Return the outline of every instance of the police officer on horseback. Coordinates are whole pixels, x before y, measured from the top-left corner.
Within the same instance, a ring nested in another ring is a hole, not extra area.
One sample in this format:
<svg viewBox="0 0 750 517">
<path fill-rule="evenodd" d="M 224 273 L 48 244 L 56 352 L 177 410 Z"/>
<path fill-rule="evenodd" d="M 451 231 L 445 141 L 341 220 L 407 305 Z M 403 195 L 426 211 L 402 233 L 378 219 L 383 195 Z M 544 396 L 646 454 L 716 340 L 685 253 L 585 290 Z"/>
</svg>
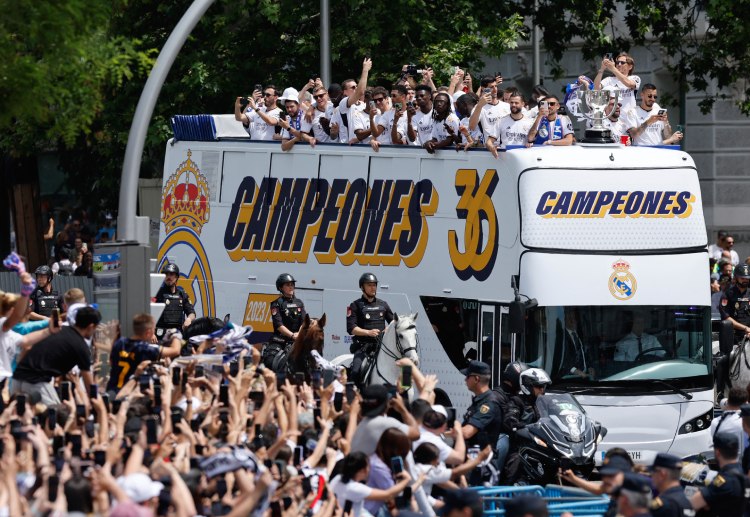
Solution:
<svg viewBox="0 0 750 517">
<path fill-rule="evenodd" d="M 746 335 L 750 337 L 750 293 L 747 286 L 750 282 L 750 265 L 744 263 L 737 266 L 734 271 L 734 277 L 735 281 L 734 285 L 730 287 L 722 298 L 719 307 L 722 319 L 730 320 L 735 331 L 735 341 L 740 342 Z"/>
<path fill-rule="evenodd" d="M 295 297 L 295 291 L 296 281 L 291 274 L 283 273 L 276 279 L 276 288 L 282 295 L 270 304 L 271 314 L 274 332 L 272 338 L 263 351 L 263 361 L 265 366 L 276 370 L 274 363 L 280 352 L 285 351 L 284 357 L 288 354 L 306 315 L 304 304 L 301 300 Z"/>
<path fill-rule="evenodd" d="M 162 272 L 165 276 L 165 280 L 157 292 L 155 298 L 155 302 L 160 303 L 164 303 L 165 307 L 156 325 L 156 329 L 155 334 L 158 339 L 162 339 L 165 335 L 167 330 L 172 329 L 181 330 L 189 326 L 196 317 L 194 308 L 187 294 L 183 288 L 177 285 L 180 273 L 177 264 L 169 263 L 163 268 Z"/>
<path fill-rule="evenodd" d="M 379 337 L 386 327 L 393 319 L 393 313 L 388 304 L 376 297 L 378 280 L 374 274 L 368 272 L 360 276 L 359 286 L 363 293 L 361 297 L 352 302 L 347 309 L 347 332 L 353 337 L 349 352 L 354 354 L 350 373 L 352 381 L 360 384 L 364 382 L 362 369 L 364 358 L 376 350 Z"/>
</svg>

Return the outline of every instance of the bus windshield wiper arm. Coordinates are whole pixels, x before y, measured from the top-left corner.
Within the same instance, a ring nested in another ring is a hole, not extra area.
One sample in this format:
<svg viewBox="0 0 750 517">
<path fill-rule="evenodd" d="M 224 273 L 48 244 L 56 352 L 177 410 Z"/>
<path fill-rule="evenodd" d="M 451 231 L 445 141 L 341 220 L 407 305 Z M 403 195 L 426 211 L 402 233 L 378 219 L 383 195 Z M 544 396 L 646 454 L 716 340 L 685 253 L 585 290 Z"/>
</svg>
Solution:
<svg viewBox="0 0 750 517">
<path fill-rule="evenodd" d="M 678 387 L 663 380 L 657 379 L 649 379 L 650 382 L 656 383 L 664 386 L 670 389 L 683 397 L 687 400 L 693 400 L 693 395 L 685 391 Z"/>
</svg>

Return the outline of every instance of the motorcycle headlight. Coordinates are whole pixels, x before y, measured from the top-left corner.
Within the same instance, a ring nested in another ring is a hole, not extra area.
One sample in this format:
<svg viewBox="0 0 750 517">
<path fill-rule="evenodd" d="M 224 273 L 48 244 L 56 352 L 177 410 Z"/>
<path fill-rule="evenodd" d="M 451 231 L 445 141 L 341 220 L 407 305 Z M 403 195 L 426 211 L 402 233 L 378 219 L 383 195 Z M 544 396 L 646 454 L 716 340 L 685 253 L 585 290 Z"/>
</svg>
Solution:
<svg viewBox="0 0 750 517">
<path fill-rule="evenodd" d="M 547 448 L 549 446 L 544 441 L 535 436 L 534 435 L 534 440 L 537 445 Z"/>
<path fill-rule="evenodd" d="M 713 408 L 711 410 L 683 424 L 679 429 L 678 434 L 687 434 L 704 430 L 709 428 L 713 417 Z"/>
</svg>

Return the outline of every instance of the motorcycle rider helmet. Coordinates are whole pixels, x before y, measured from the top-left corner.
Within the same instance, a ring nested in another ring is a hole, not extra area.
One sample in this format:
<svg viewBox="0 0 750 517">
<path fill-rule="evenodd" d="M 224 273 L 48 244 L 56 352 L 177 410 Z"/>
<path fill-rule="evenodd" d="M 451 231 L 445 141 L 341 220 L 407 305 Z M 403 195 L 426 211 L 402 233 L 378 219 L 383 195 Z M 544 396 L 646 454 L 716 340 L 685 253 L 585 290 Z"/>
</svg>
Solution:
<svg viewBox="0 0 750 517">
<path fill-rule="evenodd" d="M 172 263 L 168 263 L 163 267 L 162 272 L 164 274 L 173 273 L 179 276 L 180 273 L 179 268 L 176 264 Z"/>
<path fill-rule="evenodd" d="M 746 264 L 747 263 L 742 263 L 735 267 L 734 272 L 734 279 L 750 279 L 750 265 Z"/>
<path fill-rule="evenodd" d="M 47 265 L 42 265 L 38 267 L 37 267 L 34 273 L 35 277 L 37 275 L 43 275 L 47 276 L 49 281 L 51 281 L 54 275 L 54 274 L 51 268 Z"/>
<path fill-rule="evenodd" d="M 359 280 L 359 285 L 360 289 L 363 289 L 364 284 L 367 283 L 373 283 L 378 284 L 378 280 L 376 276 L 370 272 L 362 274 Z"/>
<path fill-rule="evenodd" d="M 277 277 L 276 282 L 276 286 L 277 290 L 281 291 L 284 284 L 289 283 L 296 284 L 296 281 L 292 275 L 287 273 L 283 273 Z"/>
<path fill-rule="evenodd" d="M 503 382 L 507 382 L 512 388 L 513 392 L 517 392 L 520 388 L 520 377 L 521 373 L 529 369 L 528 365 L 521 361 L 516 360 L 509 363 L 504 370 L 502 376 Z"/>
<path fill-rule="evenodd" d="M 547 372 L 539 368 L 530 368 L 520 373 L 520 388 L 522 393 L 526 395 L 531 395 L 533 392 L 533 387 L 548 387 L 552 382 Z"/>
</svg>

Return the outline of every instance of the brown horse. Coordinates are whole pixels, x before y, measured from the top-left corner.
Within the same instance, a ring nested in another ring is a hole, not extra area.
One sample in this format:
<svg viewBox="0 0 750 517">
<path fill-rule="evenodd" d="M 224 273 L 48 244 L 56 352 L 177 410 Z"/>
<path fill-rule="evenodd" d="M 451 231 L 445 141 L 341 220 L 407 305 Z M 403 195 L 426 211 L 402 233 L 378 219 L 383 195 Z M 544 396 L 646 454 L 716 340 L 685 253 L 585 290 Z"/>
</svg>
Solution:
<svg viewBox="0 0 750 517">
<path fill-rule="evenodd" d="M 315 362 L 311 355 L 311 351 L 315 350 L 322 355 L 324 344 L 324 327 L 326 323 L 326 315 L 325 313 L 318 319 L 311 318 L 307 314 L 303 324 L 299 329 L 297 337 L 293 344 L 287 360 L 287 372 L 293 374 L 297 372 L 301 372 L 305 373 L 305 378 L 309 380 L 311 370 L 315 368 Z"/>
</svg>

